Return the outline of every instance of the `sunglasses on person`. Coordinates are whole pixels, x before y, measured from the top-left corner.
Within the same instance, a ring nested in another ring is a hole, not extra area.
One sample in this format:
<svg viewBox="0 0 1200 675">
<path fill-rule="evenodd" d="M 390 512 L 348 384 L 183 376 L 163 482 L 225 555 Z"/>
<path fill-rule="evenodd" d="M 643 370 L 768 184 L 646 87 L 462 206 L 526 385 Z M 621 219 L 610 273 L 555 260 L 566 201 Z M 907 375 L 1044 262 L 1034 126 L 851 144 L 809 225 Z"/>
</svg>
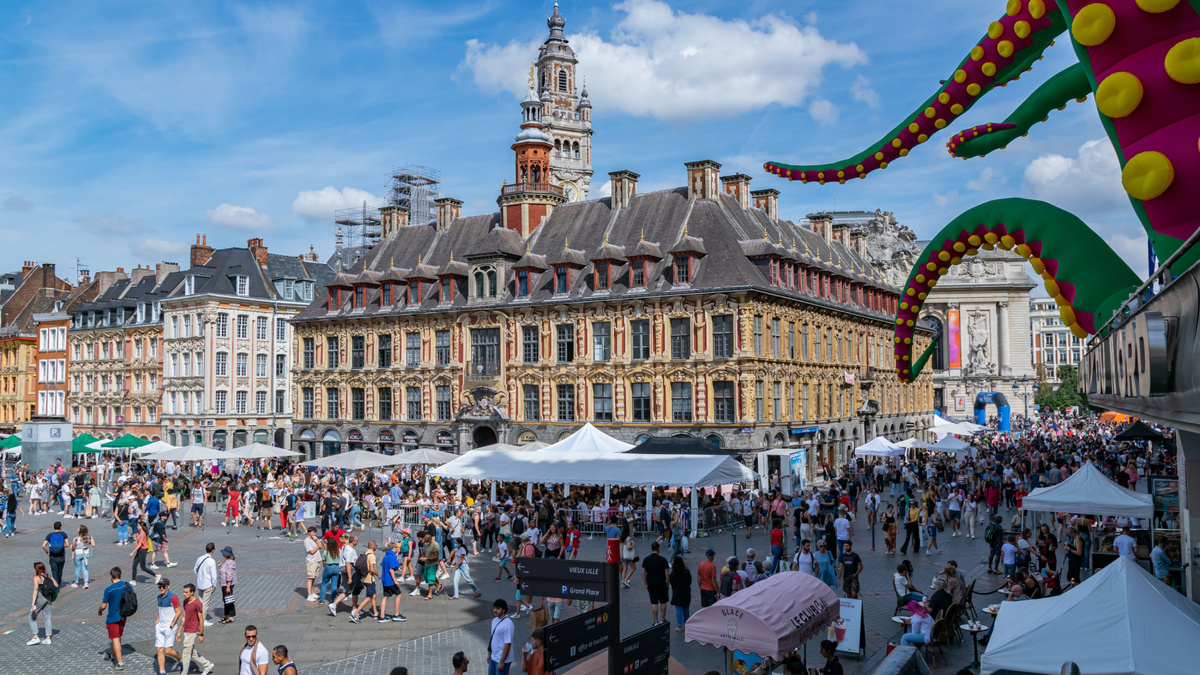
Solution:
<svg viewBox="0 0 1200 675">
<path fill-rule="evenodd" d="M 257 640 L 257 633 L 253 634 L 246 633 L 245 638 L 249 641 L 253 641 Z"/>
</svg>

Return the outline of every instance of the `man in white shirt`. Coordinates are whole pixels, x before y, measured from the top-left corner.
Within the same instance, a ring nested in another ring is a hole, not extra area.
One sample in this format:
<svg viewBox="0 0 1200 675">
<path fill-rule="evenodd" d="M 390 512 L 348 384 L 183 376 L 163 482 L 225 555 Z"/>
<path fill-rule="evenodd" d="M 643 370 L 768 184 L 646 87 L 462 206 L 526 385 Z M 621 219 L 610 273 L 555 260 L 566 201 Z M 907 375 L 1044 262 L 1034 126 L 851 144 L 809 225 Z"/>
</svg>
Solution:
<svg viewBox="0 0 1200 675">
<path fill-rule="evenodd" d="M 491 623 L 488 651 L 489 655 L 488 675 L 508 675 L 515 656 L 512 646 L 514 635 L 514 626 L 512 621 L 507 615 L 507 603 L 503 598 L 494 600 L 493 607 L 493 613 L 494 617 Z"/>
<path fill-rule="evenodd" d="M 306 554 L 305 558 L 306 574 L 306 585 L 308 592 L 307 602 L 314 602 L 318 600 L 318 596 L 315 591 L 316 580 L 322 571 L 322 547 L 316 527 L 309 527 L 304 542 Z"/>
<path fill-rule="evenodd" d="M 834 520 L 838 550 L 838 559 L 840 560 L 846 544 L 850 542 L 853 535 L 853 526 L 847 517 L 847 513 L 844 507 L 839 507 L 838 517 Z"/>
<path fill-rule="evenodd" d="M 213 626 L 212 622 L 208 620 L 208 609 L 215 590 L 219 582 L 217 564 L 212 555 L 215 549 L 215 543 L 209 542 L 205 546 L 206 553 L 198 558 L 193 567 L 196 580 L 197 597 L 199 597 L 204 607 L 205 626 Z"/>
<path fill-rule="evenodd" d="M 1135 553 L 1137 542 L 1131 535 L 1131 529 L 1128 527 L 1124 527 L 1121 534 L 1116 537 L 1113 542 L 1114 547 L 1120 556 L 1133 560 L 1136 559 Z"/>
<path fill-rule="evenodd" d="M 793 562 L 792 570 L 801 572 L 815 577 L 815 572 L 813 564 L 813 556 L 811 550 L 811 542 L 807 539 L 802 540 L 800 549 L 796 552 Z"/>
<path fill-rule="evenodd" d="M 258 640 L 258 629 L 253 625 L 247 625 L 244 634 L 246 641 L 239 656 L 239 675 L 267 675 L 267 670 L 271 660 L 267 650 Z"/>
</svg>

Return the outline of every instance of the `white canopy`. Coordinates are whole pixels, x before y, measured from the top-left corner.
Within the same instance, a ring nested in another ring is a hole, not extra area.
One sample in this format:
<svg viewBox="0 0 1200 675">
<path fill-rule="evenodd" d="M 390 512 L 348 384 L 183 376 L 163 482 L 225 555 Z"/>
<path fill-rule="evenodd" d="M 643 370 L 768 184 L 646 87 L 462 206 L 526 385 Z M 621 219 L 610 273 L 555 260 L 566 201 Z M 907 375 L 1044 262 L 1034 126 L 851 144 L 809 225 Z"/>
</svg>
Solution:
<svg viewBox="0 0 1200 675">
<path fill-rule="evenodd" d="M 909 449 L 927 449 L 933 446 L 916 438 L 910 438 L 899 442 L 896 445 L 902 448 Z M 942 418 L 934 418 L 938 420 Z"/>
<path fill-rule="evenodd" d="M 635 446 L 621 441 L 600 431 L 590 423 L 586 423 L 580 429 L 561 441 L 543 448 L 540 452 L 555 453 L 578 452 L 585 453 L 601 453 L 624 452 Z"/>
<path fill-rule="evenodd" d="M 156 461 L 181 461 L 185 462 L 211 460 L 221 460 L 227 457 L 226 453 L 200 445 L 189 445 L 161 451 L 151 456 Z"/>
<path fill-rule="evenodd" d="M 302 463 L 301 466 L 322 467 L 336 469 L 357 470 L 391 466 L 401 463 L 396 456 L 384 455 L 369 451 L 356 450 L 324 457 Z"/>
<path fill-rule="evenodd" d="M 175 449 L 176 446 L 170 444 L 164 441 L 154 441 L 146 445 L 132 449 L 132 454 L 139 455 L 146 455 L 159 453 L 168 450 Z M 88 444 L 87 447 L 92 448 L 95 444 Z M 152 458 L 144 458 L 147 459 L 154 459 Z"/>
<path fill-rule="evenodd" d="M 1152 576 L 1131 559 L 1119 558 L 1076 588 L 1060 596 L 1036 600 L 1001 603 L 993 633 L 982 659 L 982 675 L 1002 670 L 1057 675 L 1065 661 L 1073 661 L 1087 675 L 1152 675 L 1187 672 L 1200 662 L 1200 607 Z"/>
<path fill-rule="evenodd" d="M 958 422 L 947 424 L 936 424 L 930 430 L 937 436 L 941 438 L 947 435 L 970 435 L 982 431 L 987 430 L 987 427 L 969 422 Z"/>
<path fill-rule="evenodd" d="M 596 453 L 574 452 L 566 454 L 549 451 L 518 452 L 475 450 L 429 472 L 430 476 L 443 478 L 582 485 L 668 486 L 701 487 L 754 481 L 758 475 L 734 459 L 724 455 L 656 455 L 629 453 Z"/>
<path fill-rule="evenodd" d="M 427 446 L 423 446 L 394 456 L 394 463 L 401 464 L 435 464 L 439 465 L 447 463 L 459 457 L 459 455 L 438 450 Z"/>
<path fill-rule="evenodd" d="M 301 453 L 281 448 L 271 446 L 261 443 L 256 442 L 250 444 L 234 448 L 226 452 L 227 457 L 246 459 L 263 459 L 301 456 Z"/>
<path fill-rule="evenodd" d="M 936 428 L 937 427 L 949 426 L 957 423 L 943 417 L 940 415 L 934 415 L 932 427 Z"/>
<path fill-rule="evenodd" d="M 1023 510 L 1095 514 L 1149 518 L 1154 514 L 1151 495 L 1138 493 L 1122 487 L 1102 474 L 1089 460 L 1080 470 L 1058 485 L 1035 489 L 1021 501 Z"/>
<path fill-rule="evenodd" d="M 926 450 L 938 452 L 947 452 L 960 453 L 969 451 L 972 446 L 968 443 L 960 440 L 951 436 L 946 436 L 933 445 L 925 445 Z"/>
<path fill-rule="evenodd" d="M 901 456 L 905 454 L 905 450 L 902 446 L 892 443 L 881 436 L 876 436 L 875 438 L 860 446 L 855 449 L 853 454 L 857 456 L 869 456 L 886 457 Z"/>
</svg>

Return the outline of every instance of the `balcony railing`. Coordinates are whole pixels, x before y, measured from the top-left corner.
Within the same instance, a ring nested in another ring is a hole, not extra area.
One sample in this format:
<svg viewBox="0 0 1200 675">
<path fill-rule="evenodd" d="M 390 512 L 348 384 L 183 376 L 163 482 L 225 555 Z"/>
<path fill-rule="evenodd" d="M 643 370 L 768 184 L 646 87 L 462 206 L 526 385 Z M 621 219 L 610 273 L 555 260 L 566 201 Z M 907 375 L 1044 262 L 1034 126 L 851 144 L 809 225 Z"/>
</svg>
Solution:
<svg viewBox="0 0 1200 675">
<path fill-rule="evenodd" d="M 500 372 L 500 359 L 488 359 L 486 360 L 477 360 L 468 362 L 466 372 L 467 379 L 491 379 L 499 376 Z"/>
<path fill-rule="evenodd" d="M 563 189 L 559 186 L 548 183 L 517 183 L 509 185 L 502 186 L 502 194 L 506 195 L 527 192 L 533 192 L 548 193 L 560 196 L 563 196 Z"/>
</svg>

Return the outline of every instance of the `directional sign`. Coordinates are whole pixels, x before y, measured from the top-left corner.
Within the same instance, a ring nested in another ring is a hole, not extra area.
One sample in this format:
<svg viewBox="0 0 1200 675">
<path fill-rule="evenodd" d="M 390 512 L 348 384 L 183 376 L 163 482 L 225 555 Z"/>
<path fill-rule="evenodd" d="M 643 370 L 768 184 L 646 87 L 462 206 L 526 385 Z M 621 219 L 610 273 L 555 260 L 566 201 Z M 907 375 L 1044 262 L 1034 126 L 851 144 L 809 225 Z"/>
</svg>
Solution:
<svg viewBox="0 0 1200 675">
<path fill-rule="evenodd" d="M 564 580 L 528 579 L 521 577 L 521 591 L 526 594 L 537 596 L 601 601 L 605 599 L 605 584 L 601 582 L 581 582 Z"/>
<path fill-rule="evenodd" d="M 621 669 L 622 675 L 667 675 L 670 657 L 670 633 L 669 622 L 664 622 L 623 640 L 620 644 Z"/>
<path fill-rule="evenodd" d="M 610 637 L 609 624 L 614 618 L 606 606 L 557 624 L 544 626 L 545 646 L 545 665 L 547 670 L 557 670 L 608 647 Z"/>
<path fill-rule="evenodd" d="M 517 557 L 515 563 L 517 576 L 523 579 L 545 579 L 583 581 L 604 583 L 604 563 L 596 562 L 585 562 L 529 557 Z"/>
</svg>

